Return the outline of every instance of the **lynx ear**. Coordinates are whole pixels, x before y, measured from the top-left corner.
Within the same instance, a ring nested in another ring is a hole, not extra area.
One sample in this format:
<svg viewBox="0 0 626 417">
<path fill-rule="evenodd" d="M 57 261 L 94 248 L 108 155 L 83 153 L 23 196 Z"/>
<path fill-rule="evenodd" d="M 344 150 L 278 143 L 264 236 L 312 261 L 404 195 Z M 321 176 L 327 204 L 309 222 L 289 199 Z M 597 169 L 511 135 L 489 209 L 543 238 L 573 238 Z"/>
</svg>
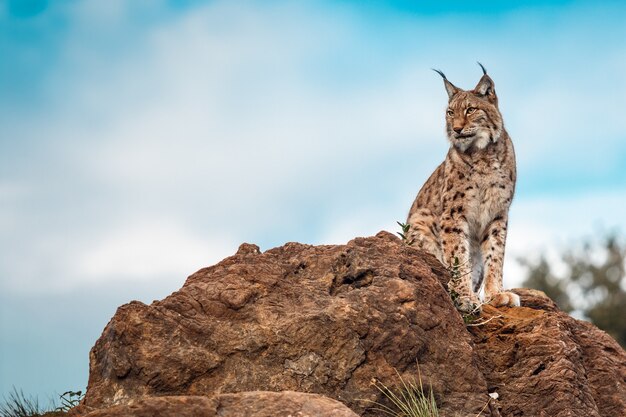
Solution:
<svg viewBox="0 0 626 417">
<path fill-rule="evenodd" d="M 476 86 L 473 91 L 477 95 L 482 96 L 492 102 L 497 102 L 497 97 L 495 91 L 495 86 L 493 81 L 487 74 L 486 70 L 482 64 L 478 62 L 478 64 L 481 68 L 483 72 L 483 76 L 482 77 Z"/>
<path fill-rule="evenodd" d="M 459 90 L 459 89 L 450 82 L 447 79 L 445 75 L 442 71 L 434 69 L 432 70 L 436 72 L 443 78 L 444 81 L 444 85 L 448 94 L 450 100 L 455 94 L 457 94 Z"/>
</svg>

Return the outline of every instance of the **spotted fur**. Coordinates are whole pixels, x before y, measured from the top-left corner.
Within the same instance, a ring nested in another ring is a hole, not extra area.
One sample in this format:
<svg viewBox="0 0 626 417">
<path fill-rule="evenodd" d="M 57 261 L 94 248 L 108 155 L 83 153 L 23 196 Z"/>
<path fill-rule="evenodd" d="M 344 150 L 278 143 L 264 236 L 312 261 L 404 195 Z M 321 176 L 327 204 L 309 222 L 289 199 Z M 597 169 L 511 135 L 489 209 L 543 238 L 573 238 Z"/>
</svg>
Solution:
<svg viewBox="0 0 626 417">
<path fill-rule="evenodd" d="M 446 113 L 446 130 L 450 146 L 447 156 L 421 188 L 409 212 L 407 223 L 411 226 L 407 240 L 437 257 L 445 266 L 455 270 L 459 278 L 452 289 L 459 295 L 458 306 L 462 311 L 469 311 L 479 304 L 479 294 L 484 288 L 485 301 L 495 305 L 520 305 L 519 296 L 503 290 L 502 275 L 509 207 L 513 198 L 516 179 L 516 165 L 513 144 L 504 126 L 493 81 L 481 65 L 483 76 L 473 90 L 463 90 L 450 83 L 441 71 L 437 71 L 443 78 L 449 101 Z"/>
</svg>

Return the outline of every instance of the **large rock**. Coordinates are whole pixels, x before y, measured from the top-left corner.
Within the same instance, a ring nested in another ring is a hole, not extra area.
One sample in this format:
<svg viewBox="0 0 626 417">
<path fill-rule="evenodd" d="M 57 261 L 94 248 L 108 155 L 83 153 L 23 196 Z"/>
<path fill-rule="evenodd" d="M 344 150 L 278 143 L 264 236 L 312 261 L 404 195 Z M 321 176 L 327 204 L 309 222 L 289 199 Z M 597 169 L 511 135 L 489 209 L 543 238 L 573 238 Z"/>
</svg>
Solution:
<svg viewBox="0 0 626 417">
<path fill-rule="evenodd" d="M 580 416 L 591 417 L 626 416 L 626 354 L 615 340 L 589 323 L 577 320 L 558 310 L 555 304 L 539 291 L 517 289 L 523 304 L 533 308 L 496 309 L 490 306 L 484 306 L 482 321 L 485 325 L 469 327 L 475 339 L 475 349 L 480 358 L 480 367 L 488 382 L 490 391 L 496 391 L 499 395 L 498 403 L 503 416 L 536 416 L 541 417 Z"/>
<path fill-rule="evenodd" d="M 190 276 L 181 290 L 149 306 L 135 301 L 119 308 L 91 352 L 88 391 L 77 413 L 152 400 L 145 397 L 206 396 L 205 402 L 216 395 L 249 391 L 297 391 L 320 394 L 340 401 L 362 416 L 376 416 L 372 402 L 388 403 L 372 382 L 377 380 L 388 386 L 400 385 L 399 375 L 407 381 L 418 377 L 418 366 L 425 387 L 431 385 L 443 416 L 500 416 L 626 416 L 626 353 L 606 334 L 559 311 L 553 303 L 538 292 L 519 290 L 523 304 L 532 308 L 485 308 L 484 317 L 467 328 L 442 285 L 449 279 L 448 273 L 434 258 L 408 246 L 385 231 L 374 237 L 357 239 L 341 246 L 312 246 L 293 243 L 261 253 L 255 245 L 243 244 L 235 255 Z M 489 393 L 498 392 L 499 400 L 489 400 Z"/>
<path fill-rule="evenodd" d="M 408 379 L 416 377 L 418 362 L 425 384 L 432 384 L 444 411 L 464 409 L 476 415 L 487 401 L 487 384 L 476 364 L 471 337 L 437 277 L 447 273 L 434 259 L 404 245 L 390 233 L 381 233 L 375 237 L 354 240 L 343 246 L 312 246 L 293 243 L 261 253 L 255 245 L 242 245 L 237 254 L 191 276 L 181 290 L 149 306 L 136 301 L 120 307 L 90 353 L 90 376 L 84 406 L 97 408 L 126 403 L 141 396 L 192 395 L 212 395 L 217 392 L 266 391 L 299 391 L 317 393 L 339 400 L 361 414 L 376 401 L 381 401 L 381 394 L 372 383 L 375 378 L 389 386 L 399 383 L 396 371 Z"/>
<path fill-rule="evenodd" d="M 98 410 L 91 412 L 86 417 L 183 417 L 359 417 L 340 402 L 319 395 L 294 392 L 247 392 L 234 394 L 222 394 L 214 397 L 192 396 L 144 397 L 126 404 Z"/>
</svg>

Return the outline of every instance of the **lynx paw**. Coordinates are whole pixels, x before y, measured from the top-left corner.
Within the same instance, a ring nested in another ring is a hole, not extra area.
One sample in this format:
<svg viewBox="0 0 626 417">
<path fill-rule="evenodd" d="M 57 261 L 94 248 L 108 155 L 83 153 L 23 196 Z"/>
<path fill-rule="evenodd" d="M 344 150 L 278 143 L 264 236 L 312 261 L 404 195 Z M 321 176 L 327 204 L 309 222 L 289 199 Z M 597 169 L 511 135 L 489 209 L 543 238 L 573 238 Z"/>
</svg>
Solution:
<svg viewBox="0 0 626 417">
<path fill-rule="evenodd" d="M 517 294 L 510 292 L 505 291 L 494 295 L 489 301 L 489 304 L 497 307 L 502 306 L 521 306 L 520 298 Z"/>
<path fill-rule="evenodd" d="M 479 300 L 471 297 L 461 296 L 456 299 L 455 303 L 456 307 L 460 312 L 469 314 L 470 313 L 476 313 L 480 312 L 480 305 Z"/>
</svg>

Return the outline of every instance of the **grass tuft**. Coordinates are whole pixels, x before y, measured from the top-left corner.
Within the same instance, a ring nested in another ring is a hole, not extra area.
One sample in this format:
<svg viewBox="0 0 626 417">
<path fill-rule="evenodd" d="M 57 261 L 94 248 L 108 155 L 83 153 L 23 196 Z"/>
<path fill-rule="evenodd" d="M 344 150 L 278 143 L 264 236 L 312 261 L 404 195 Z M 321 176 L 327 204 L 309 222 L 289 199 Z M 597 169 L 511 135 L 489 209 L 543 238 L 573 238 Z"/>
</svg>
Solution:
<svg viewBox="0 0 626 417">
<path fill-rule="evenodd" d="M 395 391 L 385 385 L 376 379 L 374 386 L 392 403 L 392 407 L 376 402 L 374 409 L 383 413 L 388 416 L 397 417 L 438 417 L 439 413 L 431 386 L 426 393 L 422 383 L 421 374 L 418 366 L 418 381 L 413 380 L 405 381 L 396 369 L 396 372 L 401 383 L 399 390 Z"/>
<path fill-rule="evenodd" d="M 49 410 L 41 408 L 37 398 L 29 397 L 25 396 L 22 390 L 17 390 L 14 386 L 12 391 L 8 394 L 8 397 L 4 397 L 4 401 L 0 406 L 0 417 L 31 417 L 40 416 Z"/>
<path fill-rule="evenodd" d="M 18 390 L 13 386 L 13 391 L 3 397 L 3 401 L 0 405 L 0 417 L 51 417 L 62 416 L 80 403 L 84 396 L 83 391 L 67 391 L 59 396 L 61 404 L 56 408 L 52 399 L 48 407 L 41 407 L 39 401 L 36 397 L 27 397 L 22 390 Z"/>
</svg>

